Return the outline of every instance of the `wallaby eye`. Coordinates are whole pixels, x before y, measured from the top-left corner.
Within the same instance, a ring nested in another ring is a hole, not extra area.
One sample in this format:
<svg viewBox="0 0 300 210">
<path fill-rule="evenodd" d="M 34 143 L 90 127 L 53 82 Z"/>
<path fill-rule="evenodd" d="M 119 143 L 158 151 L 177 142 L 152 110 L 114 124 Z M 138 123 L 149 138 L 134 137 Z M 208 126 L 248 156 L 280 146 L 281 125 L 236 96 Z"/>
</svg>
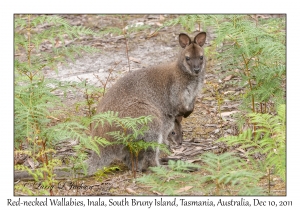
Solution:
<svg viewBox="0 0 300 210">
<path fill-rule="evenodd" d="M 203 56 L 200 56 L 200 60 L 203 60 Z"/>
<path fill-rule="evenodd" d="M 175 135 L 175 133 L 176 132 L 172 131 L 172 135 Z"/>
<path fill-rule="evenodd" d="M 190 60 L 190 57 L 186 56 L 186 59 L 187 61 Z"/>
</svg>

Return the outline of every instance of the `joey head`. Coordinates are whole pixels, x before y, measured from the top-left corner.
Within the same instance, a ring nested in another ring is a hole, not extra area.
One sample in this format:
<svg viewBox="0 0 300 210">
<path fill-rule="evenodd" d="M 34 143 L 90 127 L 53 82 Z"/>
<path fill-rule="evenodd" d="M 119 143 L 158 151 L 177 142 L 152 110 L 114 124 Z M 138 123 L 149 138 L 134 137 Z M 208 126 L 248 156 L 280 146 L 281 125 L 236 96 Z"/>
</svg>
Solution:
<svg viewBox="0 0 300 210">
<path fill-rule="evenodd" d="M 182 119 L 182 116 L 177 116 L 175 119 L 174 127 L 168 136 L 167 141 L 165 144 L 169 145 L 169 143 L 176 145 L 181 145 L 183 140 L 182 129 L 181 123 Z"/>
<path fill-rule="evenodd" d="M 193 112 L 195 99 L 199 92 L 203 83 L 205 71 L 205 62 L 203 46 L 205 42 L 206 36 L 205 31 L 197 34 L 192 42 L 189 36 L 183 33 L 179 34 L 179 43 L 182 48 L 176 61 L 174 61 L 130 72 L 118 80 L 107 92 L 98 104 L 97 113 L 111 111 L 118 112 L 120 117 L 138 117 L 152 115 L 152 120 L 148 125 L 149 129 L 142 135 L 138 138 L 148 142 L 152 141 L 159 143 L 166 143 L 168 136 L 174 128 L 174 123 L 177 116 L 188 116 Z M 94 173 L 97 168 L 101 168 L 109 164 L 116 159 L 118 159 L 126 162 L 129 168 L 131 167 L 129 159 L 130 155 L 127 149 L 122 145 L 115 144 L 107 147 L 100 148 L 100 157 L 94 153 L 88 162 L 89 166 L 89 174 Z M 159 165 L 159 149 L 149 149 L 139 154 L 137 166 L 139 170 L 144 170 L 151 166 L 155 166 Z M 118 130 L 116 126 L 105 125 L 100 126 L 93 126 L 92 136 L 101 136 L 112 142 L 116 141 L 111 137 L 105 133 Z"/>
</svg>

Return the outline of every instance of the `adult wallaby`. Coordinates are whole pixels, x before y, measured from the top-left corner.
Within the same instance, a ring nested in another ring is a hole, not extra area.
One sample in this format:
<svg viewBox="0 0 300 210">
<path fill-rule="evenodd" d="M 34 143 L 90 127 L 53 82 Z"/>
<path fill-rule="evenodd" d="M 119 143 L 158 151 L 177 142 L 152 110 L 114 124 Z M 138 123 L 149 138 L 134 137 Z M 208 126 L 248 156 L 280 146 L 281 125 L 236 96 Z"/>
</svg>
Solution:
<svg viewBox="0 0 300 210">
<path fill-rule="evenodd" d="M 174 128 L 172 130 L 169 134 L 166 142 L 163 142 L 168 145 L 169 145 L 170 142 L 174 144 L 175 145 L 182 145 L 183 138 L 182 133 L 182 125 L 181 127 L 182 116 L 177 116 L 175 119 Z"/>
<path fill-rule="evenodd" d="M 204 31 L 195 36 L 192 42 L 189 36 L 183 33 L 179 34 L 179 45 L 183 48 L 179 54 L 177 61 L 159 65 L 135 71 L 128 73 L 117 81 L 108 91 L 101 100 L 97 108 L 97 113 L 109 111 L 113 111 L 118 112 L 120 117 L 135 117 L 151 115 L 153 117 L 152 122 L 148 124 L 149 129 L 141 138 L 146 141 L 154 141 L 160 143 L 166 142 L 167 137 L 173 128 L 176 116 L 182 116 L 186 117 L 193 111 L 195 99 L 200 90 L 203 83 L 205 71 L 205 62 L 203 46 L 207 35 Z M 93 173 L 97 168 L 101 168 L 106 165 L 117 159 L 125 161 L 130 168 L 131 166 L 129 158 L 129 153 L 124 146 L 116 144 L 112 146 L 101 148 L 101 153 L 100 157 L 94 153 L 89 161 L 89 174 Z M 137 166 L 138 170 L 144 170 L 151 166 L 159 165 L 159 149 L 154 150 L 150 149 L 139 154 Z M 104 137 L 111 141 L 115 140 L 110 136 L 105 133 L 115 131 L 117 127 L 106 125 L 100 126 L 93 128 L 93 136 L 99 136 Z"/>
</svg>

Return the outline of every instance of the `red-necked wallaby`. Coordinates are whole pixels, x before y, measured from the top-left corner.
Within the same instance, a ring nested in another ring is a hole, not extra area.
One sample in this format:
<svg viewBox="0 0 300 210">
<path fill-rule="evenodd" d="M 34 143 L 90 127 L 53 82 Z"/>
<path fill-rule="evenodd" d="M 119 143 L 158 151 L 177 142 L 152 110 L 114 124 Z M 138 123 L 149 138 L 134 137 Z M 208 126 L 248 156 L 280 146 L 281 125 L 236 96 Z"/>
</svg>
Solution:
<svg viewBox="0 0 300 210">
<path fill-rule="evenodd" d="M 120 117 L 135 117 L 151 115 L 153 117 L 152 122 L 148 124 L 149 129 L 141 138 L 146 141 L 154 141 L 160 143 L 166 142 L 168 136 L 173 129 L 176 116 L 181 116 L 188 117 L 193 110 L 195 99 L 200 90 L 204 80 L 205 70 L 205 62 L 203 46 L 206 39 L 206 32 L 201 32 L 196 35 L 192 42 L 189 36 L 183 33 L 179 34 L 179 43 L 182 49 L 176 61 L 139 70 L 128 73 L 117 81 L 107 92 L 98 104 L 97 113 L 109 111 L 113 111 L 118 112 Z M 101 156 L 93 154 L 89 164 L 89 173 L 93 173 L 97 169 L 109 164 L 116 159 L 123 160 L 131 167 L 129 158 L 130 156 L 126 148 L 121 145 L 114 145 L 109 147 L 101 148 Z M 158 149 L 154 150 L 150 149 L 139 154 L 137 166 L 138 170 L 144 170 L 151 166 L 159 165 L 158 157 L 159 153 Z M 93 136 L 100 136 L 114 142 L 113 138 L 105 133 L 116 130 L 115 127 L 106 125 L 102 126 L 93 129 Z"/>
</svg>

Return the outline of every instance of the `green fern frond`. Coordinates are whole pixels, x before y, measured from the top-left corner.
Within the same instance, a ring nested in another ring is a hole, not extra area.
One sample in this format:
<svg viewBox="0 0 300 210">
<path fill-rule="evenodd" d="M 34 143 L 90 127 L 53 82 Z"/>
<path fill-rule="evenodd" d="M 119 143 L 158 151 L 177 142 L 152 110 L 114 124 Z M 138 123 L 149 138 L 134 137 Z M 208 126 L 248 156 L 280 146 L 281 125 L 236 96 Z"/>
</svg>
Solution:
<svg viewBox="0 0 300 210">
<path fill-rule="evenodd" d="M 181 161 L 177 161 L 175 164 L 175 161 L 169 161 L 170 167 L 167 168 L 162 166 L 152 167 L 150 167 L 150 169 L 153 173 L 154 174 L 145 175 L 139 178 L 137 178 L 137 181 L 151 187 L 151 190 L 154 190 L 162 193 L 165 195 L 176 195 L 180 194 L 180 190 L 179 189 L 191 183 L 198 182 L 197 177 L 195 177 L 191 174 L 187 172 L 181 172 L 187 169 L 188 167 L 199 168 L 199 166 L 197 165 Z M 196 185 L 195 188 L 196 190 Z"/>
<path fill-rule="evenodd" d="M 174 171 L 178 171 L 180 172 L 187 171 L 193 169 L 200 169 L 201 167 L 199 165 L 187 162 L 181 161 L 177 161 L 169 160 L 168 165 L 169 168 Z"/>
<path fill-rule="evenodd" d="M 103 169 L 99 170 L 95 173 L 95 179 L 98 181 L 102 181 L 104 177 L 105 179 L 107 176 L 107 174 L 112 173 L 116 171 L 120 171 L 121 169 L 117 166 L 113 166 L 109 167 L 104 167 Z"/>
<path fill-rule="evenodd" d="M 250 155 L 258 153 L 259 154 L 264 154 L 266 158 L 265 162 L 268 167 L 272 167 L 274 166 L 279 176 L 285 181 L 285 154 L 286 142 L 285 135 L 286 131 L 285 118 L 285 105 L 280 105 L 278 108 L 278 115 L 275 116 L 268 114 L 252 113 L 248 114 L 249 119 L 251 124 L 255 124 L 257 128 L 254 134 L 251 129 L 248 129 L 239 135 L 237 136 L 230 136 L 221 138 L 217 141 L 227 142 L 226 143 L 231 146 L 239 146 L 246 150 L 246 154 L 250 160 Z"/>
<path fill-rule="evenodd" d="M 259 179 L 263 176 L 263 173 L 247 169 L 248 168 L 245 162 L 231 153 L 225 153 L 218 155 L 211 153 L 206 153 L 201 156 L 202 160 L 205 164 L 202 168 L 202 170 L 207 171 L 208 175 L 202 177 L 201 180 L 202 183 L 212 182 L 215 184 L 210 184 L 209 190 L 216 189 L 215 194 L 220 194 L 221 186 L 224 185 L 229 185 L 233 188 L 238 190 L 238 195 L 248 195 L 247 193 L 253 191 L 256 193 L 260 193 L 264 194 L 262 190 L 258 191 L 255 189 L 259 189 L 258 184 Z M 260 195 L 258 194 L 251 194 L 254 195 Z"/>
</svg>

